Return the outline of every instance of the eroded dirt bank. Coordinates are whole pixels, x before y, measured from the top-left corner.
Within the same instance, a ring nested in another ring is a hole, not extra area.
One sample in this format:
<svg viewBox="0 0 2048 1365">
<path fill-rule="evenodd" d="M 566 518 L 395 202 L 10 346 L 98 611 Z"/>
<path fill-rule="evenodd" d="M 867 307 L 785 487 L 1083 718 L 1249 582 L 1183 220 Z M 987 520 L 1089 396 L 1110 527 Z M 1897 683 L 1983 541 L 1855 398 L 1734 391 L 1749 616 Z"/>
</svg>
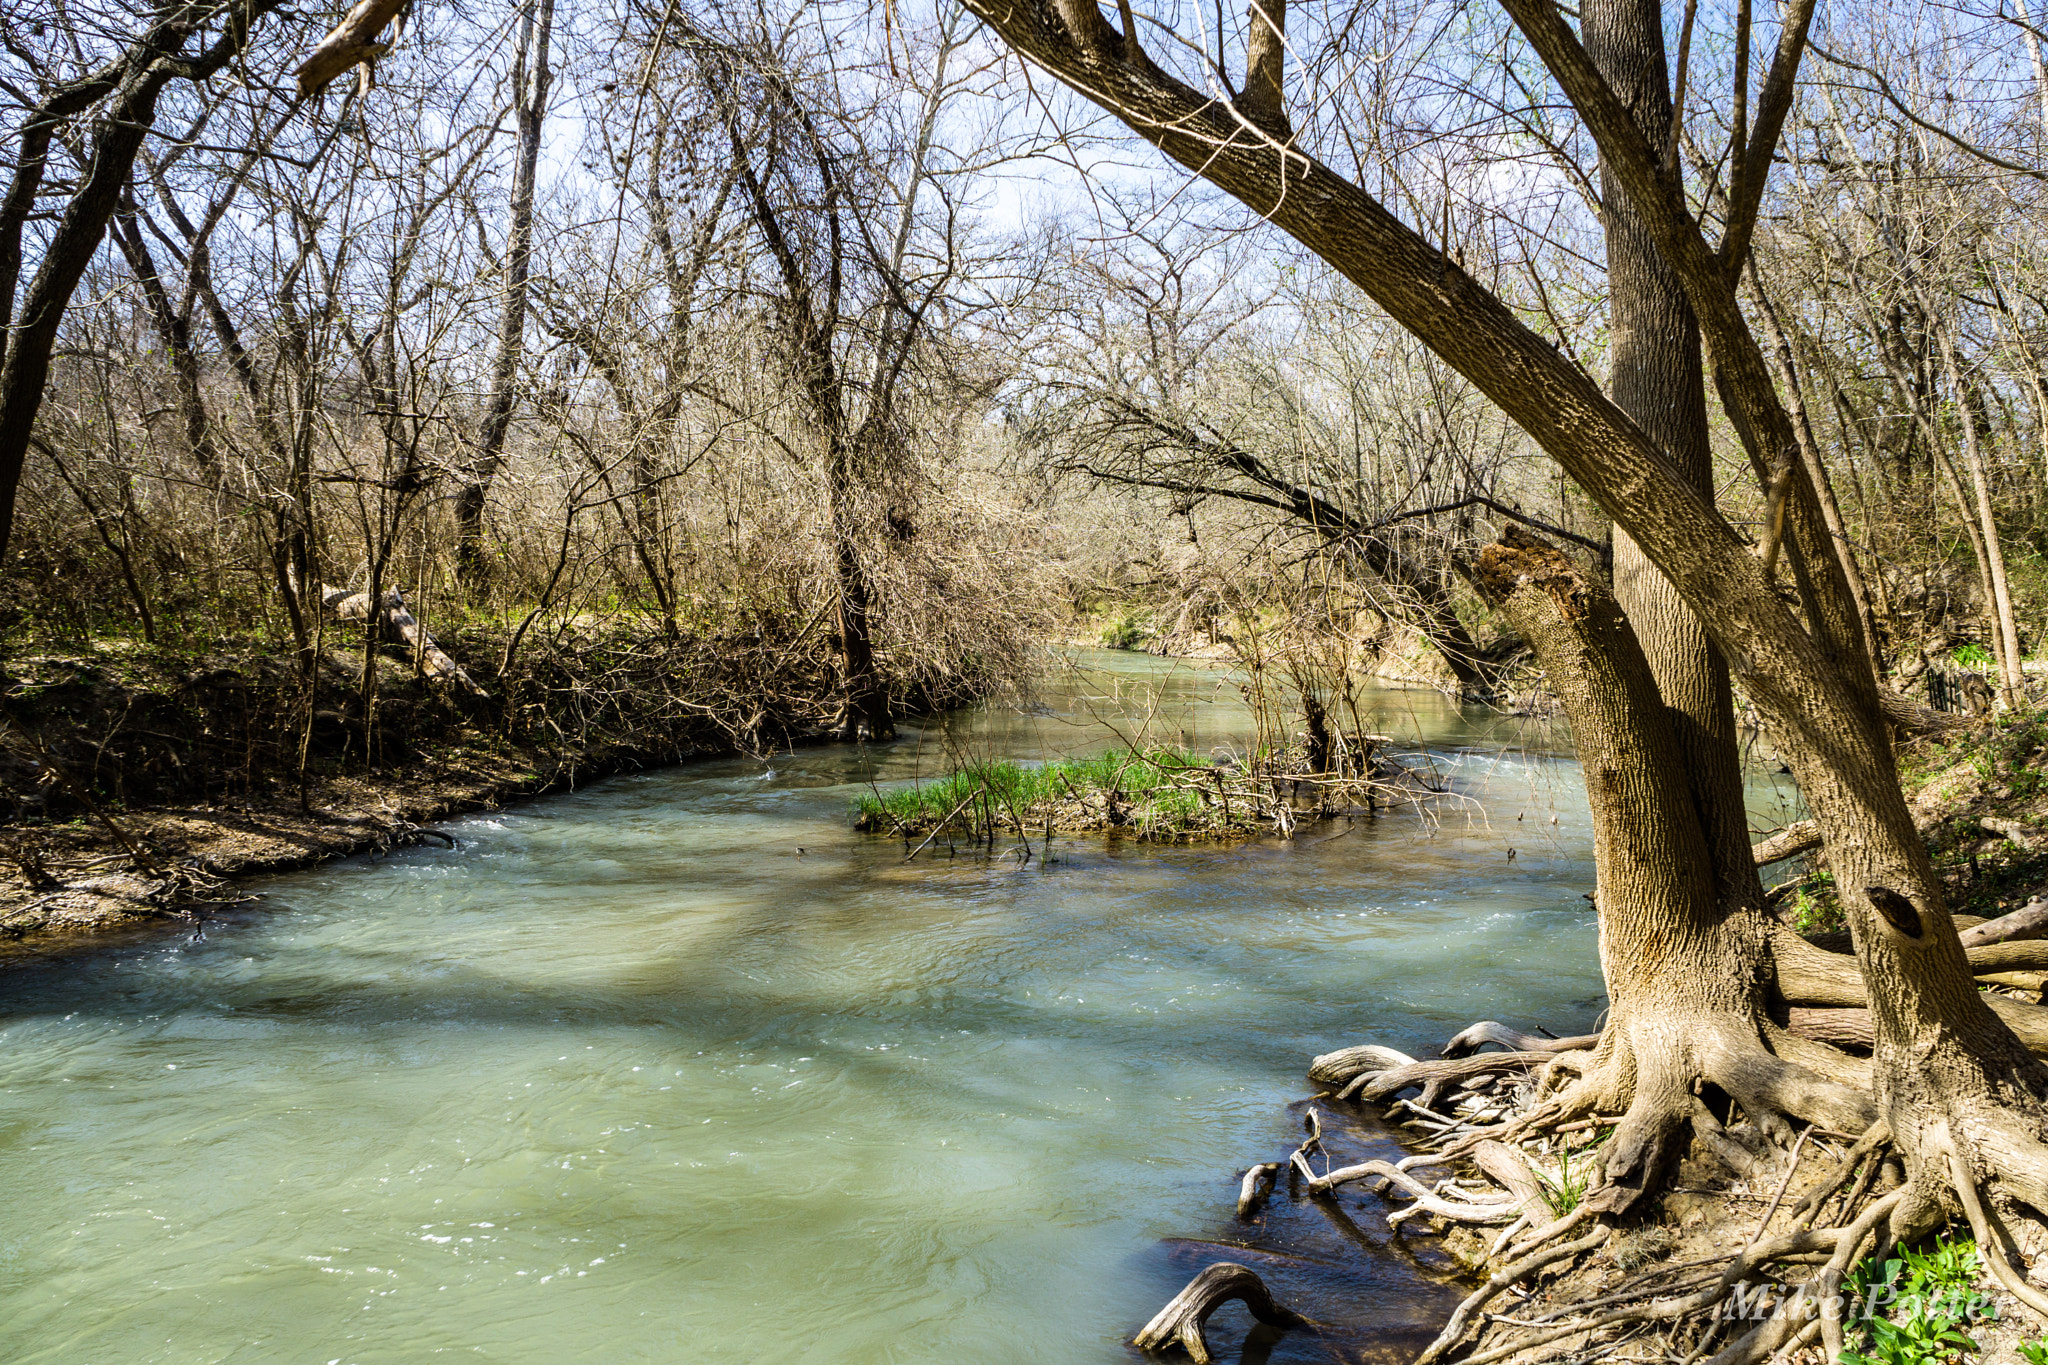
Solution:
<svg viewBox="0 0 2048 1365">
<path fill-rule="evenodd" d="M 475 691 L 428 679 L 398 650 L 381 651 L 367 680 L 360 647 L 323 651 L 309 681 L 302 661 L 242 649 L 195 653 L 112 646 L 15 658 L 0 671 L 0 958 L 52 951 L 149 920 L 201 918 L 235 879 L 435 838 L 432 821 L 634 770 L 717 753 L 764 752 L 828 739 L 834 678 L 801 650 L 778 651 L 775 642 L 600 632 L 534 649 L 509 669 L 505 638 L 480 630 L 442 641 L 480 686 Z"/>
</svg>

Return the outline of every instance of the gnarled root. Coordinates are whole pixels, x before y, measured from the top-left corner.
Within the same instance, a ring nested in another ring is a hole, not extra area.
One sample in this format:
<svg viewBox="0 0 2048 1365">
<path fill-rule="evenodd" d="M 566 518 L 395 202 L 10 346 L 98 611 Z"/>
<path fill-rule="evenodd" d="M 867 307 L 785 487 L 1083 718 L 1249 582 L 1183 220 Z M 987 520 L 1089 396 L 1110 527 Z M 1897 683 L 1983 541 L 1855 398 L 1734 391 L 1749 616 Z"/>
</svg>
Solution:
<svg viewBox="0 0 2048 1365">
<path fill-rule="evenodd" d="M 1390 1226 L 1427 1214 L 1458 1223 L 1506 1225 L 1490 1253 L 1506 1263 L 1462 1305 L 1416 1365 L 1434 1365 L 1480 1334 L 1462 1365 L 1515 1359 L 1529 1365 L 1623 1332 L 1665 1334 L 1667 1354 L 1691 1364 L 1717 1346 L 1704 1365 L 1750 1365 L 1819 1340 L 1832 1358 L 1841 1352 L 1840 1286 L 1872 1241 L 1927 1222 L 1947 1196 L 1948 1167 L 1927 1154 L 1949 1151 L 1927 1136 L 1899 1152 L 1945 1188 L 1871 1193 L 1894 1137 L 1868 1094 L 1868 1064 L 1739 1011 L 1673 1011 L 1640 1006 L 1618 1015 L 1597 1038 L 1545 1040 L 1491 1023 L 1463 1031 L 1446 1049 L 1466 1056 L 1419 1062 L 1393 1050 L 1352 1049 L 1317 1060 L 1318 1077 L 1364 1099 L 1390 1100 L 1416 1115 L 1435 1151 L 1396 1163 L 1366 1161 L 1318 1174 L 1319 1126 L 1311 1110 L 1308 1139 L 1289 1161 L 1293 1187 L 1312 1197 L 1361 1179 L 1404 1201 L 1387 1219 Z M 1740 1172 L 1751 1171 L 1772 1145 L 1793 1150 L 1775 1194 L 1740 1252 L 1715 1260 L 1648 1269 L 1620 1290 L 1536 1317 L 1497 1318 L 1484 1311 L 1490 1299 L 1537 1276 L 1555 1274 L 1612 1238 L 1612 1218 L 1632 1212 L 1656 1184 L 1688 1133 Z M 2004 1177 L 2022 1142 L 2040 1143 L 2002 1107 L 1974 1114 L 1969 1136 L 2007 1191 L 2039 1206 L 2048 1201 L 2048 1150 L 2038 1147 L 2039 1189 Z M 1819 1273 L 1792 1287 L 1793 1309 L 1721 1337 L 1732 1325 L 1709 1315 L 1743 1284 L 1779 1294 L 1773 1263 L 1823 1260 Z M 1786 1199 L 1809 1142 L 1861 1133 L 1830 1176 L 1796 1205 Z M 1955 1158 L 1955 1191 L 1993 1256 L 1996 1217 L 1965 1183 L 1969 1166 Z M 1467 1158 L 1488 1181 L 1418 1179 L 1411 1166 Z M 1609 1125 L 1616 1130 L 1604 1144 L 1571 1136 Z M 1826 1210 L 1847 1227 L 1802 1227 Z M 2000 1114 L 2011 1133 L 1992 1132 Z"/>
<path fill-rule="evenodd" d="M 1599 1042 L 1599 1033 L 1563 1038 L 1558 1038 L 1521 1032 L 1497 1021 L 1481 1021 L 1466 1028 L 1447 1042 L 1441 1050 L 1441 1056 L 1451 1059 L 1466 1056 L 1491 1043 L 1511 1052 L 1545 1052 L 1558 1053 L 1592 1048 Z"/>
<path fill-rule="evenodd" d="M 1375 1073 L 1397 1067 L 1415 1065 L 1416 1059 L 1391 1048 L 1368 1044 L 1343 1049 L 1314 1057 L 1308 1071 L 1309 1079 L 1324 1084 L 1345 1085 L 1361 1074 Z"/>
<path fill-rule="evenodd" d="M 1179 1344 L 1198 1365 L 1207 1365 L 1212 1359 L 1203 1332 L 1205 1322 L 1224 1302 L 1241 1299 L 1256 1320 L 1280 1328 L 1312 1328 L 1315 1324 L 1276 1303 L 1255 1271 L 1232 1262 L 1216 1262 L 1199 1273 L 1135 1336 L 1133 1344 L 1147 1352 L 1157 1352 Z"/>
<path fill-rule="evenodd" d="M 1531 1254 L 1509 1264 L 1490 1277 L 1485 1284 L 1459 1304 L 1439 1336 L 1416 1358 L 1412 1365 L 1432 1365 L 1462 1337 L 1474 1314 L 1493 1298 L 1513 1285 L 1552 1265 L 1570 1260 L 1601 1245 L 1610 1236 L 1610 1228 L 1600 1227 L 1576 1241 Z"/>
<path fill-rule="evenodd" d="M 1642 1028 L 1628 1028 L 1624 1020 L 1610 1027 L 1588 1073 L 1563 1092 L 1554 1104 L 1561 1109 L 1585 1104 L 1590 1090 L 1610 1103 L 1622 1091 L 1627 1110 L 1605 1152 L 1600 1185 L 1587 1200 L 1600 1213 L 1627 1213 L 1649 1192 L 1671 1159 L 1675 1143 L 1688 1126 L 1732 1167 L 1743 1172 L 1753 1164 L 1759 1145 L 1743 1139 L 1746 1131 L 1779 1146 L 1791 1145 L 1794 1118 L 1834 1131 L 1864 1132 L 1878 1116 L 1868 1095 L 1766 1048 L 1770 1031 L 1731 1017 L 1710 1016 L 1673 1027 L 1670 1020 L 1650 1020 Z M 1746 1121 L 1742 1130 L 1726 1129 L 1693 1092 L 1697 1085 L 1717 1086 L 1740 1110 Z"/>
<path fill-rule="evenodd" d="M 1370 1103 L 1393 1096 L 1418 1085 L 1422 1087 L 1421 1106 L 1432 1107 L 1447 1089 L 1463 1089 L 1482 1077 L 1526 1074 L 1532 1066 L 1548 1061 L 1551 1054 L 1544 1052 L 1479 1053 L 1454 1060 L 1420 1061 L 1376 1071 L 1361 1071 L 1346 1084 L 1338 1097 Z"/>
<path fill-rule="evenodd" d="M 1390 1227 L 1421 1213 L 1428 1212 L 1451 1221 L 1487 1224 L 1504 1223 L 1524 1215 L 1517 1202 L 1476 1202 L 1442 1195 L 1393 1164 L 1374 1159 L 1316 1175 L 1304 1154 L 1299 1151 L 1291 1158 L 1308 1195 L 1325 1195 L 1345 1184 L 1374 1177 L 1413 1196 L 1415 1203 L 1388 1216 Z"/>
</svg>

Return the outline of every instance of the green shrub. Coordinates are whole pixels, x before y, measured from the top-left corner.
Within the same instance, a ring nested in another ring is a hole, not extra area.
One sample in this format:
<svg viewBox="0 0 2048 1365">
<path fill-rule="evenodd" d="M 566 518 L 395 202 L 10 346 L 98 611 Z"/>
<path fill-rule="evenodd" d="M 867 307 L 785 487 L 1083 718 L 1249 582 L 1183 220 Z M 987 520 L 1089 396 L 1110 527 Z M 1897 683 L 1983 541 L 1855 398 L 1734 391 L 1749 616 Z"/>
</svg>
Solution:
<svg viewBox="0 0 2048 1365">
<path fill-rule="evenodd" d="M 1125 609 L 1111 619 L 1102 632 L 1101 641 L 1104 648 L 1127 650 L 1136 649 L 1155 634 L 1149 619 L 1140 616 L 1130 609 Z"/>
</svg>

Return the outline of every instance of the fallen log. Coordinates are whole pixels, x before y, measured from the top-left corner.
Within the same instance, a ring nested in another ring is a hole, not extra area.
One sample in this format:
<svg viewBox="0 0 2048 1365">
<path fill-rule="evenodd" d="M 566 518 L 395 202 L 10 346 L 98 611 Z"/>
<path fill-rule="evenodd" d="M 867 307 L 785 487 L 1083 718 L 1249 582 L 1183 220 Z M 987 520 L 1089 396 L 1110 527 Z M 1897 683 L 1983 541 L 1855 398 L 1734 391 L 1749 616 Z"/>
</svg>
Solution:
<svg viewBox="0 0 2048 1365">
<path fill-rule="evenodd" d="M 1787 858 L 1813 851 L 1821 846 L 1822 841 L 1817 823 L 1811 819 L 1792 822 L 1753 846 L 1752 852 L 1755 863 L 1759 867 Z"/>
<path fill-rule="evenodd" d="M 384 592 L 382 600 L 382 624 L 413 650 L 423 673 L 436 681 L 451 683 L 480 698 L 490 695 L 440 648 L 408 608 L 400 591 L 395 587 Z M 319 591 L 322 607 L 341 620 L 367 621 L 371 615 L 368 594 L 364 591 L 322 586 Z"/>
<path fill-rule="evenodd" d="M 2048 943 L 2038 939 L 2003 941 L 1965 949 L 1973 974 L 1981 978 L 1990 973 L 2048 970 Z"/>
<path fill-rule="evenodd" d="M 1918 736 L 1941 734 L 1969 727 L 1974 723 L 1973 719 L 1939 711 L 1890 687 L 1879 687 L 1880 704 L 1887 719 L 1909 735 Z"/>
<path fill-rule="evenodd" d="M 1977 819 L 1976 824 L 1985 831 L 2008 840 L 2023 850 L 2036 851 L 2042 846 L 2043 837 L 2039 832 L 2031 830 L 2018 820 L 1994 816 L 1982 816 Z"/>
<path fill-rule="evenodd" d="M 1822 841 L 1817 824 L 1808 819 L 1794 821 L 1753 845 L 1753 859 L 1757 867 L 1820 849 Z M 1941 820 L 1944 814 L 1932 804 L 1923 807 L 1918 800 L 1909 800 L 1909 809 L 1917 830 L 1925 837 Z"/>
<path fill-rule="evenodd" d="M 1268 1162 L 1252 1166 L 1243 1176 L 1235 1214 L 1239 1220 L 1246 1220 L 1256 1215 L 1273 1189 L 1282 1163 Z"/>
<path fill-rule="evenodd" d="M 1790 1011 L 1786 1031 L 1798 1037 L 1839 1047 L 1875 1048 L 1874 1025 L 1868 1008 L 1808 1008 L 1792 1007 Z"/>
<path fill-rule="evenodd" d="M 1959 939 L 1966 950 L 2000 943 L 2026 941 L 2048 938 L 2048 897 L 2032 900 L 2020 909 L 1962 930 Z"/>
</svg>

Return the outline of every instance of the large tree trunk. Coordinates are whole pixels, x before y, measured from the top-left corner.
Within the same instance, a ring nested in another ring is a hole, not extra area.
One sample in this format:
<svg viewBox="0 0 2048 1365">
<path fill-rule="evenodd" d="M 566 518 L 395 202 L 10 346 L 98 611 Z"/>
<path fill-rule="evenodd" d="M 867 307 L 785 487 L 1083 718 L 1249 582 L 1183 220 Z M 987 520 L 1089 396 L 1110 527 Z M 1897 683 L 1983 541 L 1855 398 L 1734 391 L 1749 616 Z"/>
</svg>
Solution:
<svg viewBox="0 0 2048 1365">
<path fill-rule="evenodd" d="M 1611 1003 L 1608 1025 L 1580 1080 L 1558 1099 L 1560 1112 L 1626 1112 L 1604 1155 L 1604 1183 L 1590 1199 L 1602 1211 L 1623 1212 L 1652 1190 L 1678 1136 L 1699 1110 L 1698 1085 L 1716 1085 L 1768 1133 L 1790 1135 L 1785 1116 L 1859 1132 L 1876 1114 L 1866 1096 L 1800 1061 L 1825 1065 L 1824 1050 L 1789 1038 L 1769 1023 L 1762 987 L 1770 972 L 1770 927 L 1733 884 L 1683 776 L 1687 769 L 1682 712 L 1666 704 L 1649 661 L 1613 596 L 1560 553 L 1517 529 L 1480 556 L 1479 583 L 1535 650 L 1567 710 L 1585 779 L 1595 838 L 1601 959 Z"/>
<path fill-rule="evenodd" d="M 1616 527 L 1612 602 L 1560 556 L 1517 534 L 1482 557 L 1484 589 L 1507 608 L 1566 701 L 1594 815 L 1603 970 L 1611 998 L 1610 1026 L 1576 1104 L 1625 1103 L 1629 1115 L 1607 1152 L 1602 1207 L 1624 1209 L 1652 1187 L 1692 1115 L 1696 1085 L 1713 1081 L 1767 1125 L 1792 1103 L 1861 1112 L 1845 1095 L 1812 1088 L 1818 1077 L 1793 1078 L 1766 1049 L 1770 934 L 1764 895 L 1750 851 L 1731 687 L 1725 665 L 1694 613 L 1626 531 Z M 1602 178 L 1610 311 L 1610 394 L 1699 494 L 1712 497 L 1705 380 L 1696 319 L 1682 289 L 1622 187 L 1608 174 Z M 1664 145 L 1672 114 L 1657 0 L 1588 0 L 1582 12 L 1586 48 L 1653 144 Z"/>
</svg>

